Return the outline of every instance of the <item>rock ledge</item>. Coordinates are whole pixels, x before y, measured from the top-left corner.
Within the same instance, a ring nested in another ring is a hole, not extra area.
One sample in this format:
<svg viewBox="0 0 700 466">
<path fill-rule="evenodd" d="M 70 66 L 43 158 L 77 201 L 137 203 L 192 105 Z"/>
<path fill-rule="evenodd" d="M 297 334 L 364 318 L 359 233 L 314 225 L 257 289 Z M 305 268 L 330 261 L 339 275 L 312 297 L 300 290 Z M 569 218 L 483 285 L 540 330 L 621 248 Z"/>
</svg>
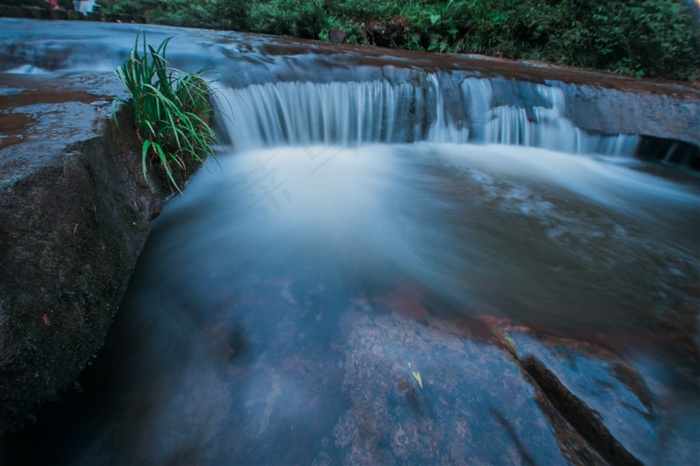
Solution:
<svg viewBox="0 0 700 466">
<path fill-rule="evenodd" d="M 2 100 L 3 120 L 18 122 L 18 135 L 0 138 L 0 432 L 14 428 L 31 416 L 40 402 L 53 398 L 75 381 L 82 370 L 101 346 L 150 230 L 150 221 L 157 215 L 172 192 L 160 172 L 145 180 L 142 171 L 138 142 L 128 110 L 121 108 L 113 121 L 109 101 L 115 98 L 89 94 L 84 81 L 47 82 L 39 78 L 12 78 L 15 82 L 2 84 L 18 91 Z"/>
</svg>

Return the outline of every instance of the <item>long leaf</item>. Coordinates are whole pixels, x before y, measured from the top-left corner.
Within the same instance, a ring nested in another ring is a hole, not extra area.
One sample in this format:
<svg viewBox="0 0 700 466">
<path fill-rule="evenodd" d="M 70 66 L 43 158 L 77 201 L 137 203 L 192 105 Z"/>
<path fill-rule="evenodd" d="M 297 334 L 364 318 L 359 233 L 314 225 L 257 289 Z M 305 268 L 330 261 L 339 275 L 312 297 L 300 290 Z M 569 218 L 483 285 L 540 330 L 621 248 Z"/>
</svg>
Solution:
<svg viewBox="0 0 700 466">
<path fill-rule="evenodd" d="M 132 109 L 137 127 L 143 141 L 141 155 L 143 172 L 146 177 L 149 157 L 153 157 L 160 163 L 166 174 L 169 181 L 179 190 L 171 168 L 171 162 L 184 169 L 185 165 L 183 154 L 203 162 L 202 155 L 214 155 L 212 144 L 216 142 L 215 134 L 208 125 L 208 116 L 212 110 L 209 100 L 212 91 L 207 82 L 198 74 L 189 74 L 169 67 L 166 57 L 167 48 L 171 38 L 164 39 L 156 49 L 147 43 L 146 34 L 139 31 L 135 39 L 134 46 L 125 62 L 115 70 L 115 74 L 132 96 L 127 103 Z"/>
</svg>

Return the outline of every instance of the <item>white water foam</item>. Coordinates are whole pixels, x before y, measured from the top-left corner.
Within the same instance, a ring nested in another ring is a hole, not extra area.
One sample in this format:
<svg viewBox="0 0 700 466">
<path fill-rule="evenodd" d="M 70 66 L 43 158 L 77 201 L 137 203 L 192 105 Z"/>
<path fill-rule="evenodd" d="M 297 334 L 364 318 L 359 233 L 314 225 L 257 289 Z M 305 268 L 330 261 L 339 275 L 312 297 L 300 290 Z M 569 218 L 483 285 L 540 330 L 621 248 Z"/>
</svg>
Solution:
<svg viewBox="0 0 700 466">
<path fill-rule="evenodd" d="M 547 105 L 527 108 L 508 105 L 494 106 L 492 83 L 488 79 L 466 78 L 459 87 L 459 102 L 448 102 L 437 75 L 428 75 L 424 82 L 393 84 L 387 81 L 315 83 L 307 82 L 283 82 L 254 85 L 239 89 L 218 89 L 227 103 L 220 105 L 226 115 L 226 125 L 235 149 L 242 150 L 276 146 L 339 145 L 344 147 L 372 143 L 442 142 L 459 144 L 470 142 L 540 147 L 563 152 L 628 156 L 632 154 L 639 139 L 634 135 L 604 135 L 590 134 L 574 126 L 565 116 L 565 100 L 561 89 L 544 85 L 534 85 L 535 91 Z"/>
<path fill-rule="evenodd" d="M 50 72 L 45 69 L 28 64 L 13 68 L 9 70 L 5 71 L 5 73 L 12 74 L 47 74 Z"/>
</svg>

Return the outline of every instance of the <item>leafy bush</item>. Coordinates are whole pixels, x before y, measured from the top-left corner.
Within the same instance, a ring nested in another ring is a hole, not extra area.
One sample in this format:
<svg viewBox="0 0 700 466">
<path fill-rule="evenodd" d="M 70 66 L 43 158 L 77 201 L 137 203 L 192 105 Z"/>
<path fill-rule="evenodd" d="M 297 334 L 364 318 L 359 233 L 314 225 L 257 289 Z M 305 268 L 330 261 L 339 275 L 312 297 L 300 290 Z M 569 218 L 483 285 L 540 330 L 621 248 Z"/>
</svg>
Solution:
<svg viewBox="0 0 700 466">
<path fill-rule="evenodd" d="M 142 142 L 142 165 L 145 177 L 149 159 L 154 159 L 159 162 L 173 186 L 180 190 L 173 174 L 171 163 L 184 170 L 188 159 L 202 162 L 204 156 L 213 154 L 212 145 L 215 141 L 215 135 L 209 124 L 213 109 L 210 103 L 211 89 L 208 82 L 198 73 L 191 74 L 177 71 L 169 67 L 165 58 L 166 49 L 170 39 L 164 40 L 156 50 L 146 43 L 145 33 L 142 40 L 142 49 L 139 53 L 139 35 L 129 57 L 115 72 L 118 78 L 125 86 L 132 97 L 125 103 L 133 110 L 138 137 Z"/>
<path fill-rule="evenodd" d="M 240 17 L 244 15 L 246 1 L 240 0 L 202 0 L 198 1 L 178 0 L 172 0 L 166 3 L 161 4 L 159 8 L 151 8 L 146 13 L 147 20 L 152 23 L 165 24 L 176 26 L 221 29 L 234 29 L 243 27 Z"/>
<path fill-rule="evenodd" d="M 248 20 L 251 31 L 256 32 L 267 33 L 314 39 L 318 38 L 328 23 L 326 4 L 325 0 L 304 0 L 300 1 L 286 0 L 270 0 L 266 2 L 252 2 L 248 14 Z"/>
<path fill-rule="evenodd" d="M 157 0 L 99 0 L 99 5 L 103 6 L 99 12 L 104 16 L 113 14 L 120 15 L 130 15 L 132 16 L 144 14 L 144 10 L 148 10 L 154 8 L 159 8 L 159 4 Z"/>
</svg>

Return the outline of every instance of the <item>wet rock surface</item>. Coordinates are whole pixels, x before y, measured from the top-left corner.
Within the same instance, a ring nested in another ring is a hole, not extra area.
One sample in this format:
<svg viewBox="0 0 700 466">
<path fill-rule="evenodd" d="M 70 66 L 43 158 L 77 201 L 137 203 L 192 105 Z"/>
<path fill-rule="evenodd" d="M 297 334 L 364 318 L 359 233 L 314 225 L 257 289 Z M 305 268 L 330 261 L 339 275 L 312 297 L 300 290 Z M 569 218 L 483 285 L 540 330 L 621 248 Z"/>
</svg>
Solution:
<svg viewBox="0 0 700 466">
<path fill-rule="evenodd" d="M 579 84 L 560 82 L 554 84 L 563 90 L 567 102 L 566 115 L 579 127 L 605 134 L 612 132 L 646 135 L 687 142 L 695 146 L 696 150 L 700 145 L 699 135 L 700 129 L 700 106 L 698 102 L 700 92 L 688 90 L 690 99 L 684 98 L 683 92 L 669 87 L 662 91 L 663 86 L 659 83 L 659 94 L 650 89 L 645 92 L 635 92 L 635 81 L 630 81 L 628 89 L 617 89 L 612 86 L 608 87 L 603 83 L 589 82 Z"/>
<path fill-rule="evenodd" d="M 692 464 L 697 439 L 672 431 L 656 394 L 647 388 L 645 377 L 620 357 L 596 345 L 560 338 L 539 336 L 528 329 L 489 318 L 457 321 L 432 315 L 412 291 L 398 290 L 372 300 L 319 285 L 317 293 L 302 293 L 304 280 L 256 276 L 221 295 L 208 319 L 196 323 L 197 312 L 154 297 L 164 311 L 154 316 L 120 315 L 97 365 L 82 378 L 86 395 L 63 404 L 55 418 L 78 414 L 92 420 L 78 428 L 78 436 L 59 436 L 39 419 L 38 432 L 45 446 L 41 453 L 6 450 L 4 458 L 14 465 L 29 461 L 36 464 L 315 464 Z M 38 437 L 34 434 L 5 438 L 16 445 Z M 176 362 L 179 371 L 161 371 L 161 366 Z M 193 334 L 184 329 L 191 324 L 200 329 Z M 155 334 L 169 334 L 167 341 L 158 340 Z M 127 310 L 131 301 L 142 298 L 126 296 Z"/>
<path fill-rule="evenodd" d="M 336 444 L 344 450 L 340 459 L 342 463 L 361 464 L 424 463 L 465 464 L 485 463 L 494 464 L 564 464 L 575 461 L 559 449 L 556 433 L 537 403 L 539 393 L 523 376 L 519 367 L 507 354 L 496 347 L 447 333 L 392 314 L 376 318 L 361 316 L 348 336 L 343 391 L 352 401 L 352 406 L 340 419 L 334 429 Z"/>
<path fill-rule="evenodd" d="M 143 178 L 137 141 L 127 112 L 121 110 L 118 117 L 123 132 L 117 130 L 104 94 L 115 88 L 95 83 L 109 81 L 106 77 L 53 79 L 4 75 L 0 80 L 0 88 L 15 90 L 2 98 L 3 120 L 13 121 L 16 132 L 0 140 L 0 431 L 16 427 L 22 419 L 32 415 L 38 403 L 54 397 L 73 383 L 85 365 L 100 348 L 149 231 L 151 219 L 159 213 L 170 190 L 162 180 Z"/>
<path fill-rule="evenodd" d="M 510 337 L 522 366 L 535 381 L 567 420 L 612 464 L 691 464 L 693 460 L 690 452 L 694 443 L 697 448 L 698 435 L 686 427 L 676 431 L 665 404 L 652 393 L 645 378 L 631 365 L 614 354 L 596 346 L 571 340 L 548 337 L 536 337 L 531 334 L 520 332 L 512 332 Z M 689 406 L 690 411 L 697 411 L 696 406 Z"/>
<path fill-rule="evenodd" d="M 518 333 L 511 336 L 524 367 L 572 425 L 611 462 L 617 464 L 637 464 L 653 462 L 654 450 L 662 448 L 658 432 L 659 420 L 649 392 L 644 382 L 636 372 L 612 354 L 597 348 L 570 341 L 552 339 L 539 341 L 526 334 Z"/>
</svg>

